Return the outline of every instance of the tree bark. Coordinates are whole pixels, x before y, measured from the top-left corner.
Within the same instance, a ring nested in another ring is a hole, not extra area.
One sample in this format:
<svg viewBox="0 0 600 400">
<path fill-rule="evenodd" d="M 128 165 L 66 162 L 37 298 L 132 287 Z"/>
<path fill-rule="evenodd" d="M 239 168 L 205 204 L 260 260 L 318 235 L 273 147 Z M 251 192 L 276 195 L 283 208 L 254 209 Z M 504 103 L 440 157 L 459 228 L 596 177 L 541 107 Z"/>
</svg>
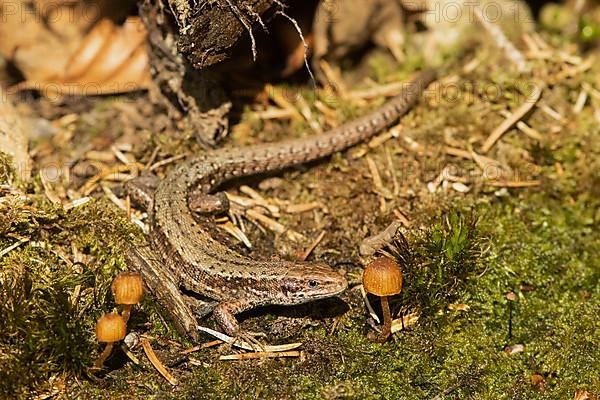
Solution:
<svg viewBox="0 0 600 400">
<path fill-rule="evenodd" d="M 223 61 L 228 57 L 238 40 L 251 32 L 254 27 L 262 24 L 263 17 L 273 8 L 278 6 L 276 0 L 199 0 L 194 8 L 190 8 L 187 0 L 167 0 L 171 8 L 175 11 L 179 27 L 179 50 L 185 55 L 195 68 L 202 69 Z"/>
<path fill-rule="evenodd" d="M 140 14 L 148 30 L 148 37 L 150 45 L 150 63 L 155 87 L 151 89 L 151 97 L 154 102 L 165 108 L 170 121 L 174 121 L 177 129 L 189 129 L 193 131 L 198 141 L 206 147 L 213 147 L 228 133 L 228 121 L 227 116 L 231 106 L 223 89 L 217 80 L 209 70 L 196 70 L 188 60 L 179 53 L 177 46 L 177 41 L 182 32 L 177 21 L 173 20 L 169 6 L 161 0 L 145 0 L 140 7 Z"/>
</svg>

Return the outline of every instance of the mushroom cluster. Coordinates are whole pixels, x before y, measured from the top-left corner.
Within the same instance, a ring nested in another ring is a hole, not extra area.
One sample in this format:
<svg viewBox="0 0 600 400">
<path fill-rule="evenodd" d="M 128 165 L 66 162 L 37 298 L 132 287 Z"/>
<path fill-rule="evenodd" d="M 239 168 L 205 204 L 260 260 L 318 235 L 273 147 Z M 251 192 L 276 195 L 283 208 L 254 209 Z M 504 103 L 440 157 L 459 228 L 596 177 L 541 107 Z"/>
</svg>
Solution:
<svg viewBox="0 0 600 400">
<path fill-rule="evenodd" d="M 132 306 L 139 303 L 143 295 L 143 281 L 141 275 L 135 272 L 127 272 L 119 275 L 113 280 L 112 287 L 112 291 L 116 304 L 120 305 L 124 308 L 122 314 L 114 313 L 105 313 L 98 321 L 96 327 L 96 334 L 98 342 L 102 343 L 106 343 L 106 347 L 94 364 L 94 367 L 100 369 L 112 351 L 114 343 L 121 341 L 125 338 L 127 331 L 126 326 L 130 316 Z"/>
<path fill-rule="evenodd" d="M 376 342 L 381 343 L 385 342 L 391 333 L 391 329 L 392 321 L 388 297 L 395 295 L 400 293 L 402 286 L 402 273 L 399 264 L 395 261 L 387 257 L 378 257 L 365 268 L 363 275 L 363 285 L 366 292 L 380 297 L 383 316 L 383 325 L 380 335 L 369 335 L 369 339 Z"/>
</svg>

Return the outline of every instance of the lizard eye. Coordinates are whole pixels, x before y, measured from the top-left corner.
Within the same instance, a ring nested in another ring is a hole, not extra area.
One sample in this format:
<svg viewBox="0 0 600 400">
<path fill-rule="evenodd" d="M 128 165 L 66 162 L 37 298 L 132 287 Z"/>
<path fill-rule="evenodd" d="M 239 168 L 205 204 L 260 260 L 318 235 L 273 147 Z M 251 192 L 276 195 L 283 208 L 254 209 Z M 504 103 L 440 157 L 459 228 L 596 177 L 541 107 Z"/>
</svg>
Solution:
<svg viewBox="0 0 600 400">
<path fill-rule="evenodd" d="M 312 288 L 316 288 L 318 286 L 318 282 L 315 280 L 310 280 L 308 283 L 309 287 Z"/>
</svg>

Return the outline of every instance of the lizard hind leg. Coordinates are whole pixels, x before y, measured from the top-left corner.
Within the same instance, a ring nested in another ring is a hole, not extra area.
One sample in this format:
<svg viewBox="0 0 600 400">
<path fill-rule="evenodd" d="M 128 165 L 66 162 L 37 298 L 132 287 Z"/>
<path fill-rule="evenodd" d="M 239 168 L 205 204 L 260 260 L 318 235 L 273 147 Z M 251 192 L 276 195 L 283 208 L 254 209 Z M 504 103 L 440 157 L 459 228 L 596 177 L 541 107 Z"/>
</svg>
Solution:
<svg viewBox="0 0 600 400">
<path fill-rule="evenodd" d="M 188 195 L 188 204 L 190 209 L 195 212 L 204 215 L 213 215 L 225 213 L 229 211 L 230 205 L 229 199 L 224 192 L 220 192 L 213 194 L 209 194 L 197 191 L 191 191 Z"/>
<path fill-rule="evenodd" d="M 154 192 L 161 180 L 155 175 L 151 173 L 147 174 L 143 174 L 138 177 L 127 182 L 125 185 L 127 192 L 134 204 L 142 207 L 149 211 L 152 207 Z"/>
</svg>

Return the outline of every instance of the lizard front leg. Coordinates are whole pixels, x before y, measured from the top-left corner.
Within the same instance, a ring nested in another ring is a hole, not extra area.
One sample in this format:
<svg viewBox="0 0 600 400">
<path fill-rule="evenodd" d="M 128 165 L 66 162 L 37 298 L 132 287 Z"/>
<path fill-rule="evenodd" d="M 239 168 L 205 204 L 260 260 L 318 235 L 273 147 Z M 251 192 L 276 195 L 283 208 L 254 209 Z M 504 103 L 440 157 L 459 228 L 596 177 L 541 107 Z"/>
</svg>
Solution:
<svg viewBox="0 0 600 400">
<path fill-rule="evenodd" d="M 231 300 L 223 301 L 216 306 L 213 311 L 213 315 L 219 324 L 227 334 L 234 337 L 243 336 L 243 335 L 235 315 L 255 307 L 258 305 L 256 301 L 251 301 L 240 299 L 233 299 Z"/>
</svg>

